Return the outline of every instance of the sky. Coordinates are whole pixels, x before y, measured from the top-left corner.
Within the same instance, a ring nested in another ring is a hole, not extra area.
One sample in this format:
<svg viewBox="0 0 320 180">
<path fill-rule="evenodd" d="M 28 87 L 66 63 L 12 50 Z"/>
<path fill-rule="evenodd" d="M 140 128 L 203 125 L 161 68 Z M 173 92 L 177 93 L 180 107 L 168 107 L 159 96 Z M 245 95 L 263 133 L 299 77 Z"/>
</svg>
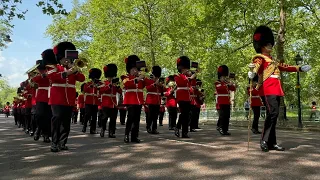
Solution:
<svg viewBox="0 0 320 180">
<path fill-rule="evenodd" d="M 8 80 L 10 86 L 17 87 L 23 81 L 27 79 L 25 72 L 35 64 L 37 60 L 41 59 L 41 53 L 46 49 L 54 47 L 50 38 L 45 36 L 45 32 L 48 25 L 52 24 L 52 17 L 42 13 L 41 8 L 37 7 L 36 4 L 39 0 L 28 0 L 18 7 L 22 10 L 29 9 L 25 16 L 25 20 L 18 19 L 14 19 L 13 23 L 15 26 L 12 33 L 11 38 L 13 42 L 8 45 L 8 48 L 3 49 L 0 53 L 0 74 Z M 60 0 L 68 12 L 72 9 L 72 0 Z"/>
</svg>

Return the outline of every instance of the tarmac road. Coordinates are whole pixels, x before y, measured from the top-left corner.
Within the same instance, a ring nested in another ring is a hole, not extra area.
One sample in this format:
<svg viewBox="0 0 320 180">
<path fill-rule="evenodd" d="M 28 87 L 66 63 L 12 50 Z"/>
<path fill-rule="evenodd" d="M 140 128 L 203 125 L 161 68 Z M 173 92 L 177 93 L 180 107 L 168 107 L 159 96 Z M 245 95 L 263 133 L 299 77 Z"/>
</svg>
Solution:
<svg viewBox="0 0 320 180">
<path fill-rule="evenodd" d="M 76 179 L 108 179 L 112 180 L 121 179 L 162 179 L 166 180 L 173 179 L 250 179 L 254 180 L 267 179 L 291 179 L 320 179 L 320 132 L 277 131 L 278 143 L 287 148 L 284 152 L 271 151 L 267 153 L 261 151 L 259 147 L 259 135 L 252 135 L 250 146 L 250 151 L 247 151 L 247 130 L 239 127 L 231 127 L 230 131 L 232 135 L 227 137 L 220 136 L 213 125 L 202 126 L 203 129 L 196 132 L 190 133 L 191 139 L 180 139 L 175 137 L 172 131 L 167 130 L 167 126 L 159 127 L 160 135 L 151 135 L 147 133 L 143 121 L 140 127 L 140 139 L 144 141 L 140 144 L 132 143 L 125 144 L 123 140 L 124 136 L 124 127 L 117 123 L 116 139 L 100 138 L 99 134 L 93 135 L 82 133 L 80 124 L 72 125 L 68 143 L 69 151 L 54 153 L 50 152 L 50 144 L 43 143 L 41 139 L 37 142 L 15 126 L 12 118 L 5 118 L 1 115 L 0 120 L 0 179 L 6 180 L 17 179 L 61 180 Z"/>
</svg>

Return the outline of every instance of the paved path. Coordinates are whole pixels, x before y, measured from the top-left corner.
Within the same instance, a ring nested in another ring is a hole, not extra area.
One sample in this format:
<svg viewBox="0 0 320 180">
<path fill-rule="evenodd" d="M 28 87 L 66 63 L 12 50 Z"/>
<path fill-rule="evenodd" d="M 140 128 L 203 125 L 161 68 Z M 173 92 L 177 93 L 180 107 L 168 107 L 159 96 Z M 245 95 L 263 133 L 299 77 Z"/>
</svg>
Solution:
<svg viewBox="0 0 320 180">
<path fill-rule="evenodd" d="M 130 143 L 126 145 L 123 141 L 124 126 L 117 124 L 117 139 L 101 138 L 97 135 L 82 134 L 80 125 L 72 125 L 68 146 L 71 150 L 57 153 L 50 152 L 49 145 L 40 141 L 36 142 L 15 126 L 12 118 L 5 119 L 2 115 L 0 121 L 0 179 L 8 180 L 15 179 L 63 180 L 74 179 L 107 179 L 114 180 L 119 179 L 123 180 L 128 179 L 190 179 L 194 180 L 203 179 L 250 179 L 254 180 L 267 179 L 320 179 L 320 133 L 312 132 L 313 133 L 285 131 L 278 131 L 279 143 L 289 150 L 282 152 L 272 151 L 268 153 L 261 152 L 259 148 L 259 136 L 253 135 L 250 151 L 247 151 L 247 130 L 239 128 L 231 128 L 232 135 L 228 137 L 219 136 L 214 126 L 203 126 L 202 131 L 190 133 L 191 138 L 186 140 L 176 138 L 166 125 L 159 128 L 160 135 L 150 135 L 146 133 L 144 123 L 140 129 L 140 138 L 144 141 L 139 144 Z"/>
</svg>

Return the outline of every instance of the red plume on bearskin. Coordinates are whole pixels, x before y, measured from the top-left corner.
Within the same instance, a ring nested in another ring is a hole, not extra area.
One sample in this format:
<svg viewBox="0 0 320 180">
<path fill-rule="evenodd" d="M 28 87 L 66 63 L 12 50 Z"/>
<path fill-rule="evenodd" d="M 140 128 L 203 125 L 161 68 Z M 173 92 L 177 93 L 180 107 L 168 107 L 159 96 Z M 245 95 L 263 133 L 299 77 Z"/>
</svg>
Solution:
<svg viewBox="0 0 320 180">
<path fill-rule="evenodd" d="M 53 51 L 55 55 L 58 54 L 58 49 L 56 45 L 53 49 Z"/>
<path fill-rule="evenodd" d="M 258 27 L 257 28 L 253 35 L 253 43 L 254 49 L 255 49 L 257 53 L 262 53 L 261 50 L 263 47 L 269 44 L 271 44 L 273 47 L 275 43 L 274 38 L 274 36 L 272 30 L 268 27 L 263 25 Z"/>
<path fill-rule="evenodd" d="M 105 73 L 108 69 L 107 65 L 106 67 L 105 65 L 103 69 L 104 71 Z"/>
<path fill-rule="evenodd" d="M 128 62 L 128 58 L 126 56 L 125 61 L 126 65 Z"/>
</svg>

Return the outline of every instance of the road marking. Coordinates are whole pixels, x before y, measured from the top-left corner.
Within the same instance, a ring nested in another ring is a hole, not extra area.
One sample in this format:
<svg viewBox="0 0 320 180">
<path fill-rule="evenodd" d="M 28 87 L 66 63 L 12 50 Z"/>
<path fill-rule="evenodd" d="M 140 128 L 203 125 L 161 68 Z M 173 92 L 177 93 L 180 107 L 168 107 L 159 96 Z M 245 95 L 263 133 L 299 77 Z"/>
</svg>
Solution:
<svg viewBox="0 0 320 180">
<path fill-rule="evenodd" d="M 206 147 L 213 148 L 218 148 L 218 146 L 209 145 L 197 143 L 190 142 L 177 140 L 163 138 L 159 138 L 157 139 L 164 140 L 174 142 L 179 142 L 180 143 L 194 145 Z"/>
</svg>

